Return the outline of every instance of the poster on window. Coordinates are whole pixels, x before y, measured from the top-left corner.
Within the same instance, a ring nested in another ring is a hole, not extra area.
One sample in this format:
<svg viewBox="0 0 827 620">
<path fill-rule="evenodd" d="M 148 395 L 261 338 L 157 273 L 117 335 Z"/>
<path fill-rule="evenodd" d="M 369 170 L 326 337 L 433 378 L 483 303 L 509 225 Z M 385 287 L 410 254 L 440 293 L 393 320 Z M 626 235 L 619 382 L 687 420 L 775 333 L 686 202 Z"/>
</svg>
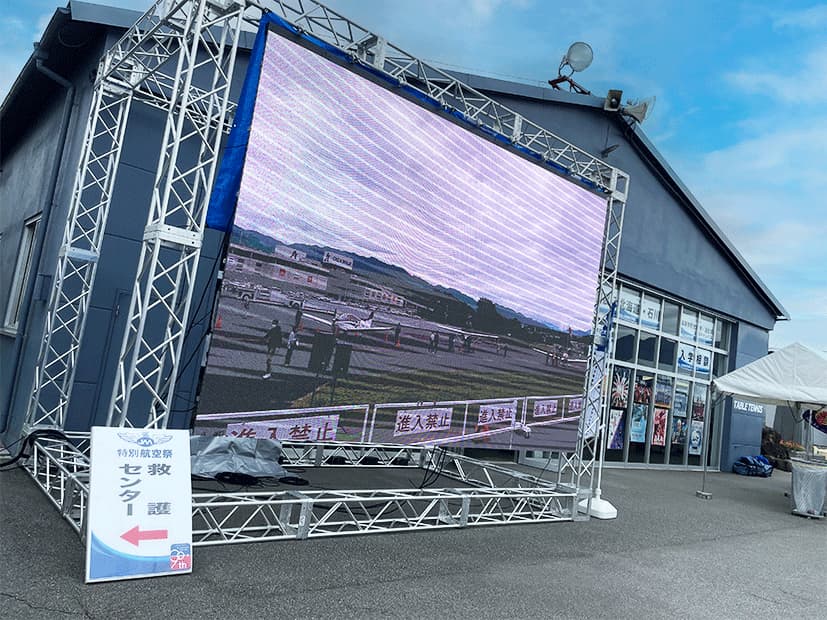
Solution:
<svg viewBox="0 0 827 620">
<path fill-rule="evenodd" d="M 613 450 L 618 450 L 623 448 L 624 432 L 624 417 L 625 411 L 620 409 L 611 409 L 610 411 L 608 433 L 608 449 Z"/>
<path fill-rule="evenodd" d="M 709 375 L 710 371 L 712 355 L 710 351 L 698 348 L 695 353 L 695 368 L 697 374 L 704 375 Z"/>
<path fill-rule="evenodd" d="M 675 389 L 673 415 L 679 417 L 686 417 L 688 409 L 690 384 L 685 381 L 677 381 Z"/>
<path fill-rule="evenodd" d="M 695 365 L 695 347 L 684 343 L 678 343 L 678 363 L 677 363 L 679 372 L 691 374 L 693 372 Z"/>
<path fill-rule="evenodd" d="M 684 311 L 681 316 L 680 329 L 680 337 L 695 340 L 697 330 L 698 316 L 696 312 Z"/>
<path fill-rule="evenodd" d="M 673 378 L 660 375 L 656 378 L 655 399 L 655 404 L 667 408 L 671 407 L 672 403 L 672 392 Z"/>
<path fill-rule="evenodd" d="M 620 292 L 619 299 L 619 318 L 625 321 L 637 323 L 640 315 L 640 294 L 625 288 Z"/>
<path fill-rule="evenodd" d="M 697 339 L 698 343 L 703 345 L 712 346 L 714 333 L 714 320 L 710 317 L 701 315 L 701 316 L 698 322 L 697 335 Z"/>
<path fill-rule="evenodd" d="M 695 420 L 692 420 L 691 423 L 689 437 L 689 455 L 700 455 L 702 452 L 702 445 L 704 429 L 704 422 Z"/>
<path fill-rule="evenodd" d="M 703 386 L 697 386 L 696 384 L 695 392 L 693 396 L 692 407 L 692 420 L 699 421 L 703 421 L 704 419 L 706 399 L 706 388 Z"/>
<path fill-rule="evenodd" d="M 629 392 L 631 371 L 629 369 L 616 367 L 613 373 L 610 401 L 611 407 L 616 408 L 623 409 L 627 408 Z"/>
<path fill-rule="evenodd" d="M 641 305 L 640 322 L 642 326 L 648 327 L 654 329 L 658 329 L 660 325 L 661 304 L 659 300 L 645 297 Z"/>
<path fill-rule="evenodd" d="M 653 378 L 652 376 L 646 376 L 639 374 L 635 378 L 634 395 L 634 403 L 648 404 L 651 402 Z"/>
<path fill-rule="evenodd" d="M 661 446 L 665 446 L 668 410 L 663 408 L 655 408 L 653 418 L 653 432 L 652 445 Z"/>
<path fill-rule="evenodd" d="M 673 417 L 672 422 L 672 437 L 671 444 L 684 445 L 686 441 L 687 433 L 687 421 L 683 418 Z"/>
<path fill-rule="evenodd" d="M 629 435 L 631 442 L 640 443 L 645 443 L 646 439 L 646 428 L 648 407 L 643 404 L 635 404 L 632 408 Z"/>
</svg>

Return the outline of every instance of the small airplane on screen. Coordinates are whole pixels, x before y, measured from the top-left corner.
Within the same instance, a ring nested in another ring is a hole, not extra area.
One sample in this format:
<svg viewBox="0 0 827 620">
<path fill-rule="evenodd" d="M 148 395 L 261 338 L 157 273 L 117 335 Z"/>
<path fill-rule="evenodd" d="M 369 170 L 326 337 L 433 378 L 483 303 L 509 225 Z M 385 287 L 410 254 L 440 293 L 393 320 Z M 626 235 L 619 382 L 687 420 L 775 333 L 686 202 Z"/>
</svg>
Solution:
<svg viewBox="0 0 827 620">
<path fill-rule="evenodd" d="M 454 333 L 465 337 L 481 339 L 487 339 L 496 341 L 500 339 L 500 337 L 496 335 L 479 332 L 474 332 L 451 326 L 445 325 L 440 325 L 439 331 L 446 331 L 449 333 Z"/>
<path fill-rule="evenodd" d="M 363 332 L 376 331 L 387 332 L 396 329 L 392 326 L 373 326 L 374 312 L 373 311 L 365 318 L 361 318 L 354 314 L 350 313 L 345 313 L 339 314 L 334 312 L 333 316 L 329 319 L 309 313 L 304 314 L 305 318 L 325 324 L 333 329 L 337 329 L 344 332 Z"/>
<path fill-rule="evenodd" d="M 535 347 L 531 347 L 532 350 L 545 356 L 549 360 L 553 359 L 564 365 L 571 363 L 584 363 L 588 362 L 588 359 L 571 359 L 568 353 L 558 354 L 552 351 L 548 351 Z"/>
</svg>

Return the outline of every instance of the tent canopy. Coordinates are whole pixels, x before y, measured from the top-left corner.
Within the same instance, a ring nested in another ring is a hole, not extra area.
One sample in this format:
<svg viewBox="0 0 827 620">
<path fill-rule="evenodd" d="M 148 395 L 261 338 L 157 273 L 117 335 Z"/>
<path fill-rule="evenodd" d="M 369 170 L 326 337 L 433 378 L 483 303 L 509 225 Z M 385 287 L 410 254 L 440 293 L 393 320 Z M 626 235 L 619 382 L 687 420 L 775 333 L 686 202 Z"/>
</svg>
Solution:
<svg viewBox="0 0 827 620">
<path fill-rule="evenodd" d="M 799 406 L 805 409 L 820 409 L 827 406 L 827 357 L 797 342 L 714 380 L 712 385 L 720 394 L 740 396 L 757 401 L 770 404 Z"/>
</svg>

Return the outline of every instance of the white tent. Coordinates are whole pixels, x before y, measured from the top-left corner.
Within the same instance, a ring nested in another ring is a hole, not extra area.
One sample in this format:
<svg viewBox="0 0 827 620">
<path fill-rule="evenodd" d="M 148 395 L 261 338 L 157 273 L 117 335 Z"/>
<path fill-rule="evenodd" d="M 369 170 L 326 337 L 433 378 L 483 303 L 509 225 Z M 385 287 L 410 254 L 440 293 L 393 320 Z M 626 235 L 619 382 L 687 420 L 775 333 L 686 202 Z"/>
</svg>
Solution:
<svg viewBox="0 0 827 620">
<path fill-rule="evenodd" d="M 713 388 L 723 395 L 734 395 L 769 404 L 786 405 L 801 410 L 808 409 L 817 410 L 827 406 L 827 357 L 820 353 L 798 343 L 794 343 L 775 352 L 714 380 Z"/>
</svg>

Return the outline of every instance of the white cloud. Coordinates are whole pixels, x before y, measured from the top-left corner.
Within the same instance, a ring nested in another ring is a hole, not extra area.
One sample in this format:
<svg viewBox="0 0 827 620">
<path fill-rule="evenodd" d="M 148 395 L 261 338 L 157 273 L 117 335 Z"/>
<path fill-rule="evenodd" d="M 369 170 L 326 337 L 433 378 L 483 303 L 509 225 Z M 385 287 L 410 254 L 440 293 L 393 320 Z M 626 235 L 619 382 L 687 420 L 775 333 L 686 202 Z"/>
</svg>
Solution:
<svg viewBox="0 0 827 620">
<path fill-rule="evenodd" d="M 821 4 L 797 11 L 792 11 L 778 16 L 774 19 L 773 24 L 776 28 L 817 29 L 827 26 L 827 5 Z"/>
<path fill-rule="evenodd" d="M 761 61 L 765 66 L 728 73 L 724 77 L 732 86 L 746 93 L 770 97 L 786 103 L 810 105 L 827 101 L 827 82 L 824 78 L 827 73 L 827 42 L 818 47 L 802 55 L 797 66 L 791 63 L 795 59 L 785 58 L 785 67 L 771 67 L 772 60 Z"/>
<path fill-rule="evenodd" d="M 827 330 L 823 329 L 827 321 L 827 287 L 808 287 L 802 288 L 788 299 L 786 304 L 792 320 L 778 323 L 770 336 L 770 345 L 776 349 L 796 341 L 816 349 L 827 352 Z"/>
<path fill-rule="evenodd" d="M 53 10 L 52 12 L 44 13 L 39 16 L 33 29 L 32 34 L 34 40 L 39 40 L 42 36 L 46 29 L 54 14 Z"/>
<path fill-rule="evenodd" d="M 0 18 L 0 29 L 8 36 L 10 31 L 21 31 L 25 28 L 25 24 L 23 20 L 17 17 L 7 16 Z"/>
</svg>

